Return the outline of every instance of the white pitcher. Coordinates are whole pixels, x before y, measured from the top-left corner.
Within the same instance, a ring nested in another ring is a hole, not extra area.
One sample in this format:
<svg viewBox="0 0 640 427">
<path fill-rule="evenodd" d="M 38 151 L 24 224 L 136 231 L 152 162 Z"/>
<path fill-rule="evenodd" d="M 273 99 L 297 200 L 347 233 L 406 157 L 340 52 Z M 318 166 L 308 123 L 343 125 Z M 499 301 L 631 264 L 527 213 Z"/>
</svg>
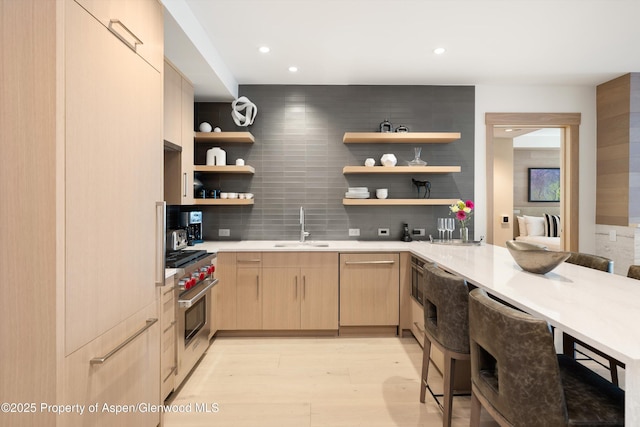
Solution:
<svg viewBox="0 0 640 427">
<path fill-rule="evenodd" d="M 226 165 L 226 152 L 219 147 L 215 147 L 208 150 L 207 149 L 206 164 L 207 165 L 223 166 Z"/>
</svg>

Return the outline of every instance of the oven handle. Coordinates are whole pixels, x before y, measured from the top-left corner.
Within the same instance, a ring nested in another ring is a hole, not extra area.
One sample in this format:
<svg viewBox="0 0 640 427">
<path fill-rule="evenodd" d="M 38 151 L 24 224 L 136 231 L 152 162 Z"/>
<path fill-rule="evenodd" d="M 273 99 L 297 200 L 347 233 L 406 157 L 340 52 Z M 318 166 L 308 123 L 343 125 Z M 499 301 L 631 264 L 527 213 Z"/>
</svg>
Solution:
<svg viewBox="0 0 640 427">
<path fill-rule="evenodd" d="M 178 299 L 178 303 L 179 307 L 184 308 L 189 308 L 197 302 L 204 297 L 207 292 L 210 289 L 218 283 L 218 278 L 214 279 L 192 298 L 188 299 Z"/>
</svg>

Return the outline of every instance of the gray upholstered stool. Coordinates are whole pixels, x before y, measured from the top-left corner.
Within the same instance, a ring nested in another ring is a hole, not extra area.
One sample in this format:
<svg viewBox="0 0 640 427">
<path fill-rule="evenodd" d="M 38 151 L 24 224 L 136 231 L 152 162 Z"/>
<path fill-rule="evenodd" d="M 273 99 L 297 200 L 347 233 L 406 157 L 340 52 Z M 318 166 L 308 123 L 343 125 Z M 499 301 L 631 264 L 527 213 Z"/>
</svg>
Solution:
<svg viewBox="0 0 640 427">
<path fill-rule="evenodd" d="M 624 364 L 616 359 L 600 351 L 568 334 L 563 333 L 563 353 L 572 358 L 576 359 L 576 353 L 580 353 L 583 357 L 578 360 L 591 360 L 609 369 L 612 383 L 616 385 L 619 383 L 618 376 L 617 367 L 625 368 Z M 571 263 L 585 267 L 610 273 L 613 273 L 613 268 L 614 264 L 612 260 L 608 258 L 584 253 L 574 253 L 564 262 Z M 599 356 L 607 360 L 608 366 L 593 358 L 584 352 L 576 348 L 576 344 Z"/>
<path fill-rule="evenodd" d="M 552 337 L 546 321 L 534 317 L 493 300 L 482 289 L 475 289 L 469 295 L 472 387 L 470 426 L 479 426 L 481 406 L 502 426 L 518 427 L 549 426 L 624 426 L 624 392 L 619 388 L 569 357 L 556 354 Z"/>
<path fill-rule="evenodd" d="M 631 265 L 628 270 L 627 277 L 640 280 L 640 265 Z"/>
<path fill-rule="evenodd" d="M 451 426 L 455 364 L 456 360 L 469 360 L 468 307 L 468 287 L 466 281 L 462 278 L 447 272 L 432 264 L 425 264 L 423 277 L 425 338 L 423 352 L 420 401 L 424 403 L 427 388 L 443 411 L 443 426 Z M 444 361 L 443 383 L 444 389 L 442 397 L 444 401 L 442 405 L 427 383 L 431 345 L 435 346 L 443 353 Z"/>
</svg>

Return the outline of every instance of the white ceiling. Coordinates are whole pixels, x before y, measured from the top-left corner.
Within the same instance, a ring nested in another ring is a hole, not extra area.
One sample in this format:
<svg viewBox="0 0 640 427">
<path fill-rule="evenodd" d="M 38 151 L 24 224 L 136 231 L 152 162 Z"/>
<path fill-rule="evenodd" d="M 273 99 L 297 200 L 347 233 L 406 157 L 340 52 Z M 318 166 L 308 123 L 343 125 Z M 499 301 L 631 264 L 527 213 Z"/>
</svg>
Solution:
<svg viewBox="0 0 640 427">
<path fill-rule="evenodd" d="M 628 72 L 640 71 L 640 23 L 640 0 L 162 0 L 168 11 L 165 21 L 165 55 L 193 81 L 197 100 L 228 100 L 237 96 L 237 84 L 302 84 L 467 85 L 491 84 L 596 85 Z M 271 53 L 262 54 L 257 50 L 262 44 L 271 47 Z M 435 47 L 443 47 L 448 51 L 439 56 L 432 53 Z M 295 74 L 288 72 L 289 65 L 296 65 L 300 70 Z"/>
</svg>

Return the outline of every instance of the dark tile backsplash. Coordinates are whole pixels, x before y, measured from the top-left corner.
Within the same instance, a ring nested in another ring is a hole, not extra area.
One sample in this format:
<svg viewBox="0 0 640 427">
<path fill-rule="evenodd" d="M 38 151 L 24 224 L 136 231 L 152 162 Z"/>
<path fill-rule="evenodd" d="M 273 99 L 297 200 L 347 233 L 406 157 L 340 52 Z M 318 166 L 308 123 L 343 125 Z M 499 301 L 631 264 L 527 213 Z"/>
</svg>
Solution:
<svg viewBox="0 0 640 427">
<path fill-rule="evenodd" d="M 397 207 L 343 206 L 342 200 L 347 187 L 367 186 L 375 198 L 375 188 L 389 188 L 389 198 L 407 198 L 418 197 L 410 178 L 429 180 L 432 186 L 431 198 L 458 198 L 473 199 L 474 155 L 474 114 L 475 88 L 470 86 L 323 86 L 241 85 L 239 92 L 257 105 L 258 113 L 254 124 L 247 128 L 236 127 L 231 118 L 230 104 L 195 103 L 195 130 L 203 120 L 226 131 L 250 131 L 256 138 L 255 144 L 220 145 L 227 153 L 227 164 L 234 164 L 238 157 L 256 169 L 255 175 L 218 175 L 200 174 L 199 178 L 207 188 L 238 192 L 251 192 L 255 194 L 255 205 L 242 207 L 214 206 L 171 208 L 173 212 L 181 210 L 203 210 L 204 238 L 208 240 L 297 240 L 299 236 L 299 207 L 304 206 L 307 214 L 306 229 L 311 233 L 310 240 L 333 240 L 356 239 L 348 236 L 348 228 L 360 228 L 360 240 L 395 240 L 400 238 L 404 221 L 409 223 L 410 228 L 426 228 L 427 233 L 436 235 L 435 218 L 448 215 L 447 206 L 401 206 Z M 343 175 L 342 168 L 347 165 L 363 165 L 366 158 L 373 157 L 378 164 L 383 153 L 395 153 L 399 165 L 414 158 L 413 144 L 343 144 L 344 132 L 378 132 L 380 123 L 387 118 L 395 127 L 403 125 L 416 132 L 461 132 L 461 139 L 449 144 L 422 144 L 422 158 L 430 165 L 461 165 L 462 173 L 435 175 Z M 213 146 L 198 144 L 195 151 L 195 164 L 206 164 L 206 150 Z M 390 228 L 391 236 L 383 238 L 377 236 L 377 228 Z M 217 237 L 220 228 L 230 229 L 231 237 Z"/>
</svg>

